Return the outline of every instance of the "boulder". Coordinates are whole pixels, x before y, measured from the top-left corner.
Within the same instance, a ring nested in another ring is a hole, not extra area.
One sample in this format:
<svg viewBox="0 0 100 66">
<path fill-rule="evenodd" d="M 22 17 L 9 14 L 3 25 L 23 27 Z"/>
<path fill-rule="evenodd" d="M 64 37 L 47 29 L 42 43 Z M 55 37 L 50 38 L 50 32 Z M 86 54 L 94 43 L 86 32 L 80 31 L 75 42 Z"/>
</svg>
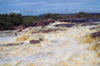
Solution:
<svg viewBox="0 0 100 66">
<path fill-rule="evenodd" d="M 39 38 L 39 41 L 43 41 L 43 39 L 41 38 Z"/>
<path fill-rule="evenodd" d="M 33 23 L 32 22 L 31 27 L 42 26 L 43 28 L 48 25 L 48 24 L 53 23 L 56 21 L 54 20 L 43 20 L 43 21 L 35 23 Z"/>
<path fill-rule="evenodd" d="M 30 40 L 30 44 L 37 44 L 41 42 L 38 40 Z"/>
<path fill-rule="evenodd" d="M 72 27 L 76 24 L 56 24 L 58 25 L 54 25 L 57 27 Z"/>
<path fill-rule="evenodd" d="M 18 30 L 22 30 L 28 27 L 27 25 L 18 25 L 16 26 L 15 26 L 11 29 Z"/>
</svg>

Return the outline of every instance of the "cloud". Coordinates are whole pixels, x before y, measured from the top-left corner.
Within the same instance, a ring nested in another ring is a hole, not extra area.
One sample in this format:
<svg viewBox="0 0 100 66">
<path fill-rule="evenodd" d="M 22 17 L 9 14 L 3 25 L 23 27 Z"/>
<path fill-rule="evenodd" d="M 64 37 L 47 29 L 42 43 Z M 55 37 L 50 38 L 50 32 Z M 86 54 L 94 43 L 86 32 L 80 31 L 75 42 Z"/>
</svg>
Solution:
<svg viewBox="0 0 100 66">
<path fill-rule="evenodd" d="M 19 10 L 15 10 L 11 9 L 13 10 L 7 10 L 7 13 L 21 13 L 23 11 Z"/>
<path fill-rule="evenodd" d="M 24 14 L 42 14 L 50 12 L 53 13 L 73 13 L 81 11 L 92 12 L 100 12 L 100 10 L 97 9 L 100 9 L 99 4 L 100 4 L 100 0 L 0 0 L 0 9 L 5 11 L 0 12 L 3 13 L 1 12 L 5 13 L 3 12 L 7 13 L 9 12 L 10 14 L 12 12 Z"/>
<path fill-rule="evenodd" d="M 40 10 L 36 9 L 29 9 L 25 11 L 32 12 L 40 12 Z"/>
<path fill-rule="evenodd" d="M 22 11 L 18 10 L 12 10 L 12 12 L 16 13 L 20 13 Z"/>
</svg>

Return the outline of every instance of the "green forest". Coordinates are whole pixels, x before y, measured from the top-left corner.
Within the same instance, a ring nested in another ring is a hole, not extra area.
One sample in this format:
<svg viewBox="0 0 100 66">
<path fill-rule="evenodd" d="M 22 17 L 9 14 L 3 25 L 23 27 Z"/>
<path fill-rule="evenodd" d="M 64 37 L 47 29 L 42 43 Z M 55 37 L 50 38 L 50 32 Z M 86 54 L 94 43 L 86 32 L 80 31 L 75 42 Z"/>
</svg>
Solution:
<svg viewBox="0 0 100 66">
<path fill-rule="evenodd" d="M 53 20 L 62 19 L 75 18 L 79 18 L 92 17 L 100 17 L 100 13 L 99 15 L 94 15 L 84 12 L 79 12 L 79 13 L 71 15 L 65 14 L 67 15 L 62 15 L 57 13 L 53 14 L 52 13 L 48 13 L 42 16 L 26 16 L 28 17 L 23 16 L 20 14 L 11 13 L 9 14 L 0 14 L 0 30 L 6 30 L 10 29 L 15 26 L 20 25 L 28 25 L 29 26 L 33 23 L 42 22 L 40 21 L 47 20 Z"/>
</svg>

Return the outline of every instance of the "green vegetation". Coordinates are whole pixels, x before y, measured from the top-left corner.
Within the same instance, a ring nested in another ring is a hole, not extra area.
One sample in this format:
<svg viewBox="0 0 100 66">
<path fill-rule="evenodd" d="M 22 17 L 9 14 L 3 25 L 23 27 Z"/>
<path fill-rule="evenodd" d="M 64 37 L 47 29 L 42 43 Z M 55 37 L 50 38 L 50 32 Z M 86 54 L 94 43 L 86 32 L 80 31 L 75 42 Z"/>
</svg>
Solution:
<svg viewBox="0 0 100 66">
<path fill-rule="evenodd" d="M 10 29 L 15 26 L 18 25 L 28 25 L 29 26 L 34 23 L 40 22 L 44 20 L 50 20 L 54 19 L 52 20 L 63 19 L 74 18 L 78 18 L 91 17 L 100 17 L 100 13 L 99 15 L 92 15 L 88 13 L 84 12 L 79 12 L 79 13 L 72 15 L 62 15 L 55 13 L 56 14 L 49 13 L 42 16 L 43 17 L 38 16 L 34 16 L 24 17 L 20 14 L 10 13 L 12 14 L 0 14 L 0 30 Z"/>
<path fill-rule="evenodd" d="M 7 15 L 9 14 L 0 14 L 0 30 L 6 29 L 10 29 L 12 27 L 16 25 L 20 25 L 23 24 L 23 18 L 21 14 L 20 14 L 10 13 L 12 14 Z"/>
<path fill-rule="evenodd" d="M 25 24 L 29 26 L 30 26 L 30 24 L 42 21 L 43 20 L 42 17 L 36 16 L 32 16 L 30 17 L 26 17 L 23 19 L 24 21 L 23 25 L 24 24 Z"/>
<path fill-rule="evenodd" d="M 86 17 L 91 17 L 93 16 L 88 13 L 82 12 L 80 12 L 76 14 L 75 17 L 81 18 Z"/>
</svg>

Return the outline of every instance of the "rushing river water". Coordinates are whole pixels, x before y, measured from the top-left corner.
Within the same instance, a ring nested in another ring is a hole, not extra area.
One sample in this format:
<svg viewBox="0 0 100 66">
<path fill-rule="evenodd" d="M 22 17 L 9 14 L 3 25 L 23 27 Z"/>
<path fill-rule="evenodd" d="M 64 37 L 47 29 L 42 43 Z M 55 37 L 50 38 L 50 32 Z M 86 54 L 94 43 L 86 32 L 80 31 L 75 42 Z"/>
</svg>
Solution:
<svg viewBox="0 0 100 66">
<path fill-rule="evenodd" d="M 97 24 L 99 25 L 88 25 L 82 26 L 82 24 L 75 24 L 75 25 L 70 27 L 62 26 L 55 26 L 53 25 L 60 24 L 68 24 L 70 23 L 60 22 L 56 22 L 54 23 L 53 23 L 44 28 L 41 29 L 41 27 L 33 27 L 27 28 L 21 32 L 16 36 L 10 36 L 10 35 L 6 37 L 0 37 L 0 66 L 100 66 L 100 41 L 99 37 L 95 36 L 98 38 L 93 38 L 90 36 L 92 33 L 99 32 L 100 30 L 100 24 L 98 21 Z M 30 40 L 39 40 L 40 38 L 43 40 L 38 42 L 40 43 L 30 43 Z"/>
</svg>

